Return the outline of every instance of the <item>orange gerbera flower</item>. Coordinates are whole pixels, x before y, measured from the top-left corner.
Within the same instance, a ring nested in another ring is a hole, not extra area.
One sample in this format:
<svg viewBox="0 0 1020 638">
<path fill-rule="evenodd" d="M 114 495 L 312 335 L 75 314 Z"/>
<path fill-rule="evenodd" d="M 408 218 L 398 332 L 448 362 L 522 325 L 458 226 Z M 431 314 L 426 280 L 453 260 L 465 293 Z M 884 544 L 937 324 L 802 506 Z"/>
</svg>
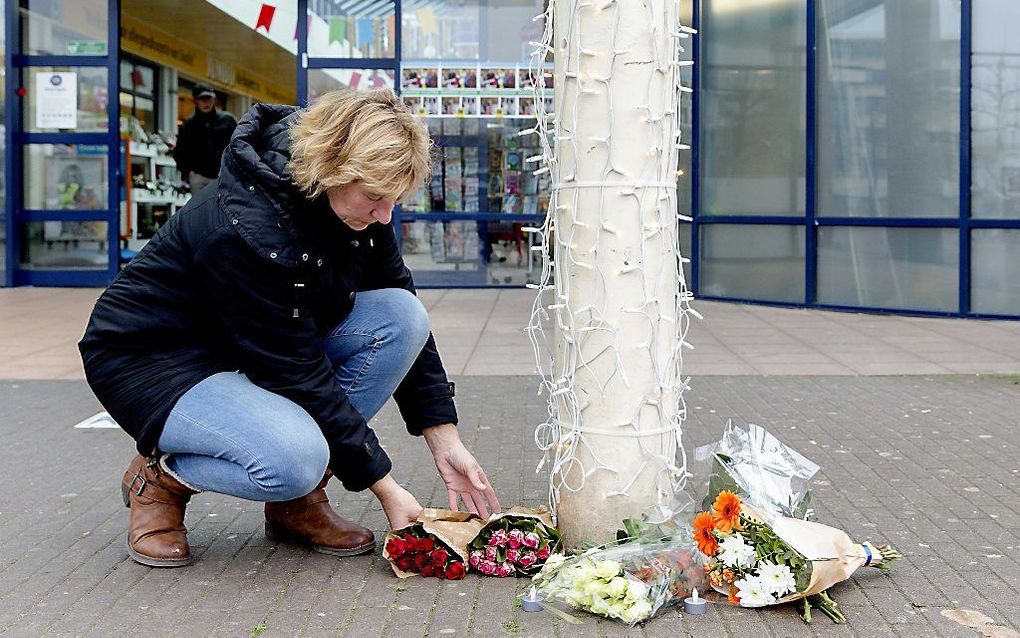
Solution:
<svg viewBox="0 0 1020 638">
<path fill-rule="evenodd" d="M 737 495 L 729 491 L 721 491 L 713 505 L 714 516 L 713 516 L 715 527 L 722 532 L 730 532 L 735 528 L 739 528 L 739 520 L 741 508 L 741 500 Z"/>
<path fill-rule="evenodd" d="M 692 523 L 693 533 L 695 539 L 699 550 L 708 556 L 714 556 L 718 551 L 719 545 L 714 533 L 715 526 L 712 515 L 708 512 L 702 512 L 697 515 Z"/>
<path fill-rule="evenodd" d="M 737 595 L 739 589 L 734 585 L 730 585 L 728 589 L 728 596 L 727 600 L 731 603 L 738 603 L 741 601 Z"/>
</svg>

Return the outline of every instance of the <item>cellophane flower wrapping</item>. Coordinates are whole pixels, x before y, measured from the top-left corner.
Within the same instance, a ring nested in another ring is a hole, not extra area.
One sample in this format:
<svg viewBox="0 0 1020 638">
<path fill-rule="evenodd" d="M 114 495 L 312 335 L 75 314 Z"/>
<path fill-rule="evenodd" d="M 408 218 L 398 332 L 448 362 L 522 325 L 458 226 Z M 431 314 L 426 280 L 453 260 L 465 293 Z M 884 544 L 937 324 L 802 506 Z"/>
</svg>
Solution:
<svg viewBox="0 0 1020 638">
<path fill-rule="evenodd" d="M 502 512 L 493 514 L 468 545 L 470 569 L 483 575 L 501 577 L 533 574 L 539 571 L 550 556 L 561 551 L 562 547 L 559 533 L 552 523 L 552 518 L 547 508 L 534 509 L 516 506 Z"/>
<path fill-rule="evenodd" d="M 692 540 L 676 539 L 638 540 L 615 543 L 591 549 L 578 556 L 567 558 L 558 554 L 550 557 L 543 569 L 533 579 L 537 592 L 545 605 L 557 605 L 586 611 L 633 625 L 647 620 L 666 609 L 681 602 L 696 588 L 705 592 L 705 558 Z"/>
<path fill-rule="evenodd" d="M 808 483 L 820 467 L 783 443 L 760 426 L 751 423 L 746 430 L 733 425 L 731 420 L 727 425 L 719 442 L 697 448 L 694 456 L 698 462 L 712 462 L 708 482 L 708 493 L 701 506 L 707 510 L 723 490 L 732 492 L 757 509 L 786 517 L 807 520 L 815 520 Z"/>
</svg>

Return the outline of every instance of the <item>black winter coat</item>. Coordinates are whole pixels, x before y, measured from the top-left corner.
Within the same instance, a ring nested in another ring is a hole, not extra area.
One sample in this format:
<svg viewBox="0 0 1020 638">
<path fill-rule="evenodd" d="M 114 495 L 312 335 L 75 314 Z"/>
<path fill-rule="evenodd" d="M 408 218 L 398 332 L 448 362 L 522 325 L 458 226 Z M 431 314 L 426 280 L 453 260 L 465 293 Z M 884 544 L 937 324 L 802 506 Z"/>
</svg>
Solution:
<svg viewBox="0 0 1020 638">
<path fill-rule="evenodd" d="M 345 398 L 321 346 L 324 335 L 349 314 L 357 291 L 393 287 L 414 290 L 412 279 L 398 251 L 392 226 L 375 225 L 356 233 L 334 216 L 324 196 L 311 202 L 293 184 L 286 166 L 289 159 L 289 126 L 297 117 L 296 107 L 256 105 L 241 120 L 226 152 L 216 188 L 206 188 L 173 217 L 126 267 L 97 301 L 80 347 L 88 382 L 100 401 L 123 428 L 136 439 L 140 454 L 153 454 L 168 415 L 178 399 L 196 384 L 216 372 L 238 370 L 259 386 L 293 400 L 316 419 L 331 449 L 330 466 L 348 490 L 363 490 L 390 471 L 391 463 L 372 430 Z M 452 391 L 432 336 L 394 395 L 409 432 L 418 435 L 428 426 L 457 422 Z"/>
<path fill-rule="evenodd" d="M 173 154 L 179 170 L 185 175 L 194 172 L 209 178 L 216 178 L 221 165 L 222 154 L 232 138 L 237 122 L 232 115 L 217 109 L 207 115 L 196 110 L 195 114 L 183 122 L 180 128 Z"/>
</svg>

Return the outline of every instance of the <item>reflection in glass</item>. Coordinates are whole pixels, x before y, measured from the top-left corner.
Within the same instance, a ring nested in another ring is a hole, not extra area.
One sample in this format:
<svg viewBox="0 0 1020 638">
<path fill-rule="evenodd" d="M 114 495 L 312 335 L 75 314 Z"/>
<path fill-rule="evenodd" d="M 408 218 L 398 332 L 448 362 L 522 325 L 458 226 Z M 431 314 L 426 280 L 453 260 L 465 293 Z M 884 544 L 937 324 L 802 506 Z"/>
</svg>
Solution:
<svg viewBox="0 0 1020 638">
<path fill-rule="evenodd" d="M 735 10 L 737 3 L 732 0 L 704 0 L 702 17 L 701 102 L 702 214 L 803 215 L 805 192 L 806 6 L 802 0 L 780 0 Z"/>
<path fill-rule="evenodd" d="M 540 41 L 542 36 L 542 22 L 532 19 L 543 12 L 543 0 L 510 0 L 497 2 L 487 2 L 485 14 L 485 34 L 481 42 L 480 60 L 491 61 L 528 63 L 533 47 L 528 41 Z"/>
<path fill-rule="evenodd" d="M 543 2 L 539 0 L 502 0 L 498 2 L 482 2 L 478 0 L 426 0 L 402 6 L 402 56 L 404 60 L 454 60 L 528 64 L 533 47 L 528 42 L 541 40 L 543 24 L 532 19 L 543 11 Z"/>
<path fill-rule="evenodd" d="M 971 311 L 975 313 L 1016 315 L 1020 315 L 1020 269 L 1020 251 L 1016 250 L 1020 243 L 1020 230 L 1012 229 L 973 229 L 971 235 Z"/>
<path fill-rule="evenodd" d="M 393 1 L 380 0 L 373 2 L 351 2 L 341 3 L 334 0 L 309 0 L 308 7 L 310 16 L 308 26 L 308 55 L 314 57 L 361 58 L 393 58 L 395 54 L 395 10 Z"/>
<path fill-rule="evenodd" d="M 70 145 L 29 144 L 24 146 L 23 156 L 24 166 L 24 207 L 28 209 L 71 210 L 95 210 L 108 208 L 107 145 L 74 144 Z"/>
<path fill-rule="evenodd" d="M 41 129 L 37 127 L 36 116 L 36 100 L 39 94 L 39 80 L 47 81 L 47 74 L 54 72 L 75 72 L 77 76 L 77 126 L 73 132 L 104 132 L 108 130 L 109 120 L 107 113 L 108 101 L 108 70 L 104 67 L 28 67 L 22 70 L 23 84 L 27 86 L 26 103 L 23 113 L 24 130 L 34 132 L 57 132 L 53 129 Z"/>
<path fill-rule="evenodd" d="M 817 293 L 819 303 L 845 306 L 942 311 L 956 311 L 958 307 L 958 273 L 959 251 L 957 230 L 933 228 L 821 227 L 818 236 L 818 270 Z"/>
<path fill-rule="evenodd" d="M 817 133 L 818 214 L 822 216 L 909 217 L 949 217 L 958 215 L 959 165 L 960 3 L 941 0 L 871 0 L 821 0 L 819 6 L 817 76 L 818 104 Z"/>
<path fill-rule="evenodd" d="M 402 6 L 402 56 L 404 60 L 434 59 L 455 60 L 480 60 L 481 51 L 480 32 L 481 34 L 479 0 L 429 0 Z M 511 59 L 518 59 L 516 53 Z M 490 56 L 486 59 L 498 59 Z"/>
<path fill-rule="evenodd" d="M 308 98 L 309 104 L 313 103 L 323 94 L 330 91 L 347 88 L 362 90 L 385 88 L 394 89 L 394 71 L 385 69 L 308 69 Z"/>
<path fill-rule="evenodd" d="M 805 265 L 805 239 L 804 226 L 724 224 L 700 225 L 700 292 L 707 296 L 803 303 L 804 299 Z"/>
<path fill-rule="evenodd" d="M 21 267 L 28 269 L 93 269 L 104 270 L 108 268 L 109 259 L 108 248 L 108 223 L 99 221 L 43 221 L 23 223 L 21 229 Z"/>
<path fill-rule="evenodd" d="M 971 204 L 973 217 L 1020 219 L 1020 38 L 1015 34 L 1020 23 L 1020 4 L 1014 0 L 982 0 L 973 4 L 972 77 L 971 105 L 972 127 L 972 165 Z"/>
<path fill-rule="evenodd" d="M 108 51 L 107 35 L 109 2 L 105 0 L 21 0 L 22 52 L 26 54 L 51 55 L 106 55 Z"/>
</svg>

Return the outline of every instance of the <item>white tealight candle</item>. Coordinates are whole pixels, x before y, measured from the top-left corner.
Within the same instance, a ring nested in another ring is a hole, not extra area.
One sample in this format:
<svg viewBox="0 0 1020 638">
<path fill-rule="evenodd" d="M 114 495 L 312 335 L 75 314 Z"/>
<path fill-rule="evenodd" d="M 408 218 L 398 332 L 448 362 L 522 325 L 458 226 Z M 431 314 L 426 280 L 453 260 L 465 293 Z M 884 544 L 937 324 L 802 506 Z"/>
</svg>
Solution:
<svg viewBox="0 0 1020 638">
<path fill-rule="evenodd" d="M 694 615 L 701 615 L 706 613 L 707 609 L 707 601 L 700 598 L 696 588 L 692 591 L 692 595 L 684 600 L 684 612 Z"/>
<path fill-rule="evenodd" d="M 535 586 L 532 586 L 529 592 L 522 599 L 522 609 L 526 612 L 537 612 L 542 611 L 543 607 L 540 600 Z"/>
</svg>

